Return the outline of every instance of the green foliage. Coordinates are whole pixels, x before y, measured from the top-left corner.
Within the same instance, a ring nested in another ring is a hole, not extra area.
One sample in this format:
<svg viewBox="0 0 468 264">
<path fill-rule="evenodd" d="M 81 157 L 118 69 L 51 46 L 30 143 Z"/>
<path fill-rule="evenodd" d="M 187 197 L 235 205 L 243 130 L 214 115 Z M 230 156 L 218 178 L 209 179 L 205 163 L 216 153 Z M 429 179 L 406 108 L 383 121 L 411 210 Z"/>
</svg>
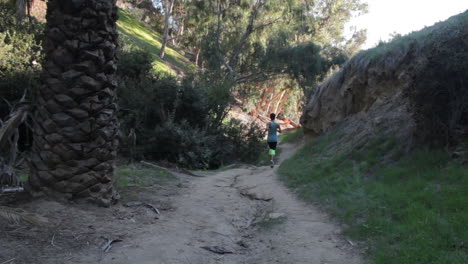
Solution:
<svg viewBox="0 0 468 264">
<path fill-rule="evenodd" d="M 122 78 L 131 78 L 135 79 L 141 76 L 150 74 L 152 69 L 151 65 L 153 60 L 150 53 L 143 50 L 138 49 L 131 45 L 123 44 L 119 50 L 119 65 L 122 65 L 117 70 L 117 75 Z"/>
<path fill-rule="evenodd" d="M 41 41 L 43 37 L 43 26 L 34 21 L 20 23 L 16 21 L 14 5 L 7 2 L 0 2 L 0 37 L 0 98 L 13 102 L 20 99 L 25 90 L 29 90 L 29 96 L 39 84 L 40 63 L 42 58 L 41 51 Z M 2 99 L 0 105 L 0 118 L 10 111 L 8 107 Z"/>
<path fill-rule="evenodd" d="M 345 72 L 348 68 L 352 68 L 355 74 L 366 71 L 369 66 L 385 69 L 385 72 L 390 73 L 394 72 L 416 58 L 422 58 L 423 63 L 415 64 L 414 68 L 409 69 L 413 75 L 413 84 L 407 88 L 405 92 L 408 96 L 414 109 L 417 126 L 418 142 L 425 144 L 429 144 L 440 147 L 460 143 L 466 135 L 466 128 L 468 124 L 468 91 L 466 87 L 468 80 L 466 69 L 468 65 L 468 52 L 466 51 L 468 31 L 468 10 L 463 13 L 452 17 L 446 21 L 441 22 L 417 32 L 412 33 L 405 36 L 397 35 L 388 43 L 381 42 L 377 47 L 361 52 L 348 61 L 341 74 Z M 339 83 L 343 78 L 335 78 Z"/>
<path fill-rule="evenodd" d="M 265 141 L 264 143 L 263 137 L 264 133 L 262 128 L 253 123 L 246 125 L 235 119 L 231 119 L 228 123 L 223 126 L 223 133 L 225 138 L 224 142 L 232 144 L 233 152 L 232 159 L 237 159 L 241 161 L 250 163 L 255 162 L 259 159 L 259 155 L 264 149 Z"/>
<path fill-rule="evenodd" d="M 305 89 L 315 86 L 318 80 L 322 79 L 330 67 L 332 63 L 321 55 L 321 47 L 313 43 L 304 44 L 295 46 L 289 46 L 279 49 L 274 46 L 269 46 L 267 53 L 268 55 L 263 63 L 264 67 L 282 69 L 279 71 L 285 71 L 298 81 L 301 87 Z"/>
<path fill-rule="evenodd" d="M 231 83 L 231 88 L 238 89 L 241 93 L 250 95 L 255 93 L 241 89 L 251 89 L 248 85 L 236 86 L 237 78 L 247 77 L 241 82 L 255 82 L 251 85 L 258 88 L 258 82 L 267 81 L 273 77 L 293 78 L 298 82 L 289 89 L 293 89 L 299 86 L 308 92 L 329 70 L 332 65 L 343 63 L 344 54 L 350 54 L 349 49 L 355 50 L 365 39 L 362 34 L 356 33 L 350 40 L 343 36 L 345 22 L 349 20 L 353 14 L 367 10 L 365 5 L 360 0 L 304 1 L 220 1 L 217 5 L 207 4 L 202 1 L 187 1 L 186 8 L 190 18 L 187 28 L 188 34 L 185 38 L 184 45 L 195 52 L 201 51 L 201 59 L 204 70 L 219 73 L 218 79 L 225 80 Z M 340 50 L 339 61 L 336 55 L 336 50 Z M 321 44 L 323 48 L 314 43 Z M 217 10 L 223 10 L 220 14 Z"/>
<path fill-rule="evenodd" d="M 128 11 L 120 9 L 119 12 L 119 19 L 117 23 L 121 40 L 124 45 L 131 46 L 135 49 L 139 49 L 147 52 L 147 53 L 153 62 L 153 68 L 156 73 L 162 73 L 174 75 L 181 71 L 187 73 L 194 70 L 194 65 L 189 62 L 179 51 L 170 47 L 166 47 L 166 55 L 165 60 L 161 60 L 158 55 L 160 51 L 162 38 L 161 35 L 153 31 L 138 20 Z"/>
<path fill-rule="evenodd" d="M 281 178 L 303 198 L 310 201 L 319 201 L 329 211 L 346 224 L 346 235 L 366 242 L 369 247 L 370 259 L 372 263 L 415 263 L 466 263 L 468 256 L 465 246 L 468 236 L 465 224 L 468 219 L 468 212 L 465 208 L 468 201 L 468 170 L 461 164 L 451 161 L 447 152 L 440 150 L 421 150 L 388 165 L 380 165 L 389 152 L 398 147 L 393 140 L 377 139 L 365 149 L 348 154 L 327 152 L 327 147 L 333 142 L 333 138 L 323 137 L 310 142 L 293 157 L 282 164 L 279 171 Z"/>
<path fill-rule="evenodd" d="M 260 142 L 263 135 L 260 129 L 254 126 L 248 127 L 233 120 L 223 124 L 226 103 L 226 99 L 214 89 L 223 89 L 212 84 L 208 84 L 207 79 L 190 76 L 181 81 L 169 76 L 153 75 L 149 69 L 147 56 L 139 50 L 120 51 L 125 54 L 121 57 L 133 58 L 120 60 L 119 91 L 120 118 L 123 129 L 127 134 L 133 128 L 137 133 L 136 151 L 138 158 L 147 158 L 157 160 L 165 160 L 190 168 L 216 168 L 224 164 L 236 161 L 255 162 L 258 156 Z M 132 147 L 127 144 L 127 152 Z"/>
<path fill-rule="evenodd" d="M 304 135 L 304 131 L 302 127 L 301 127 L 292 132 L 286 133 L 284 133 L 281 137 L 281 143 L 295 143 L 302 139 Z"/>
<path fill-rule="evenodd" d="M 442 146 L 459 144 L 468 134 L 462 130 L 468 128 L 468 76 L 467 72 L 468 66 L 468 38 L 460 38 L 451 40 L 450 45 L 445 45 L 439 48 L 437 54 L 430 57 L 429 62 L 426 67 L 419 72 L 415 79 L 415 85 L 409 91 L 412 103 L 416 110 L 416 118 L 418 129 L 418 136 L 421 143 L 429 143 L 436 146 Z"/>
<path fill-rule="evenodd" d="M 145 167 L 141 165 L 133 164 L 127 165 L 120 165 L 115 169 L 114 173 L 115 177 L 116 187 L 120 190 L 133 186 L 150 186 L 156 184 L 160 184 L 170 180 L 174 180 L 175 178 L 173 175 L 166 171 L 161 169 L 151 168 Z"/>
</svg>

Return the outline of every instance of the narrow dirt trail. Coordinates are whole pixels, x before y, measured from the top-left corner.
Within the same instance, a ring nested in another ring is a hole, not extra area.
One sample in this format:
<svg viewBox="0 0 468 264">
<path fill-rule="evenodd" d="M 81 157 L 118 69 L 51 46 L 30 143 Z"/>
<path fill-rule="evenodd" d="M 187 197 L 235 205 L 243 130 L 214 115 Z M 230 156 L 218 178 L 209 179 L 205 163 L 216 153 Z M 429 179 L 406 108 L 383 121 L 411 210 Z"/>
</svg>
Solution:
<svg viewBox="0 0 468 264">
<path fill-rule="evenodd" d="M 339 228 L 330 222 L 322 212 L 296 199 L 292 193 L 277 180 L 276 169 L 266 167 L 247 167 L 228 170 L 201 178 L 192 178 L 185 193 L 175 199 L 174 203 L 175 211 L 166 213 L 155 225 L 150 227 L 144 235 L 115 247 L 108 253 L 101 256 L 100 263 L 124 264 L 174 264 L 189 263 L 198 264 L 221 263 L 284 263 L 333 264 L 344 263 L 348 264 L 361 263 L 361 259 L 353 248 L 341 237 Z M 205 246 L 220 246 L 233 252 L 233 254 L 220 255 L 201 248 Z M 290 156 L 296 149 L 291 145 L 283 145 L 281 161 Z M 271 213 L 282 213 L 279 218 L 273 219 Z"/>
</svg>

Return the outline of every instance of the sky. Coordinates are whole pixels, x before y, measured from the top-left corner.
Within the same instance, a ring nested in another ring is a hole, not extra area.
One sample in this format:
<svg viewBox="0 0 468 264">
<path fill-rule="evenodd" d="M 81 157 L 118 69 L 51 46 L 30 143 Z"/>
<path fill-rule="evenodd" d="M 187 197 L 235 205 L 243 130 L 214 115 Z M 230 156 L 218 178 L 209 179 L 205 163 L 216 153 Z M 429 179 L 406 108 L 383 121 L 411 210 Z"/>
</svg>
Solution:
<svg viewBox="0 0 468 264">
<path fill-rule="evenodd" d="M 390 35 L 395 32 L 404 35 L 413 31 L 418 31 L 426 26 L 430 26 L 439 21 L 443 21 L 452 16 L 463 12 L 468 9 L 468 0 L 363 0 L 368 3 L 369 11 L 368 13 L 352 19 L 348 24 L 348 27 L 354 26 L 358 29 L 367 29 L 367 40 L 362 48 L 365 49 L 373 47 L 381 40 L 388 40 Z"/>
</svg>

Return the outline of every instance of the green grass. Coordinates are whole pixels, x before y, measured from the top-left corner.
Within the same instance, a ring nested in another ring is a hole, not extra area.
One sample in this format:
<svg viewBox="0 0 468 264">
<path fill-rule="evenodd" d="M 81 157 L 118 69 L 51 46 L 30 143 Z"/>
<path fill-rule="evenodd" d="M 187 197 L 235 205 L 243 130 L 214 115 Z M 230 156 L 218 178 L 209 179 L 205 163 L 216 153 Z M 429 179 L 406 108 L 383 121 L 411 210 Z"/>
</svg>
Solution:
<svg viewBox="0 0 468 264">
<path fill-rule="evenodd" d="M 326 149 L 333 139 L 329 138 L 321 138 L 310 142 L 293 157 L 282 164 L 279 170 L 281 178 L 305 200 L 319 202 L 333 215 L 346 224 L 345 234 L 355 239 L 365 241 L 369 248 L 369 259 L 371 263 L 386 264 L 399 264 L 403 263 L 416 264 L 444 263 L 457 264 L 468 263 L 468 230 L 466 226 L 468 222 L 468 169 L 451 160 L 446 152 L 441 150 L 420 150 L 404 157 L 391 165 L 384 165 L 380 162 L 382 154 L 396 148 L 394 140 L 377 139 L 362 151 L 355 151 L 347 155 L 341 153 L 327 154 Z"/>
<path fill-rule="evenodd" d="M 283 134 L 280 138 L 281 138 L 280 143 L 295 143 L 302 139 L 303 135 L 303 129 L 302 127 L 292 132 Z"/>
<path fill-rule="evenodd" d="M 154 61 L 153 66 L 155 72 L 159 72 L 176 75 L 178 71 L 187 72 L 195 70 L 195 65 L 186 58 L 178 51 L 167 45 L 165 54 L 166 53 L 164 61 L 159 58 L 159 53 L 161 48 L 162 36 L 155 31 L 151 30 L 131 15 L 128 11 L 120 9 L 119 12 L 119 19 L 117 23 L 120 36 L 123 41 L 136 47 L 147 51 L 153 54 Z"/>
<path fill-rule="evenodd" d="M 27 182 L 29 178 L 29 174 L 28 173 L 30 172 L 23 170 L 17 172 L 18 174 L 18 179 L 22 182 Z"/>
<path fill-rule="evenodd" d="M 261 219 L 257 224 L 260 230 L 264 231 L 268 231 L 273 229 L 273 228 L 286 222 L 287 221 L 287 217 L 285 216 L 273 219 L 266 215 L 261 218 Z"/>
<path fill-rule="evenodd" d="M 399 36 L 386 43 L 384 42 L 373 48 L 361 52 L 350 60 L 350 64 L 360 65 L 365 69 L 370 64 L 379 64 L 384 65 L 388 68 L 389 66 L 396 67 L 402 62 L 399 60 L 405 56 L 402 56 L 412 50 L 414 52 L 418 52 L 426 47 L 433 46 L 445 42 L 449 42 L 458 35 L 463 34 L 464 30 L 468 24 L 468 10 L 462 13 L 451 17 L 445 21 L 436 23 L 434 25 L 415 32 L 410 33 L 404 36 Z"/>
<path fill-rule="evenodd" d="M 117 167 L 114 173 L 116 182 L 116 187 L 121 190 L 133 186 L 150 186 L 156 184 L 161 184 L 171 180 L 176 180 L 175 176 L 164 170 L 154 168 L 150 168 L 135 164 L 131 164 L 127 165 L 121 165 Z"/>
</svg>

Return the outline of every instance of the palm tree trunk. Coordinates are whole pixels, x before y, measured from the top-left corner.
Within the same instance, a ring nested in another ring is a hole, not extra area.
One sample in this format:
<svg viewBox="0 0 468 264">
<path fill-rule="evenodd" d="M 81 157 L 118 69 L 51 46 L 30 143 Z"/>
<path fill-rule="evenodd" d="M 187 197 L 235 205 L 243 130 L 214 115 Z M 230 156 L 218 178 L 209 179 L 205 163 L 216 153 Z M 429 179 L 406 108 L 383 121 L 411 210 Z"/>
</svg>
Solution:
<svg viewBox="0 0 468 264">
<path fill-rule="evenodd" d="M 42 83 L 37 96 L 37 107 L 34 113 L 33 137 L 34 139 L 30 163 L 31 172 L 29 180 L 33 193 L 42 193 L 57 196 L 64 196 L 70 199 L 82 198 L 108 207 L 118 196 L 112 185 L 113 162 L 116 157 L 118 124 L 116 116 L 115 89 L 116 59 L 115 55 L 117 39 L 116 25 L 117 15 L 116 0 L 90 0 L 86 1 L 66 0 L 49 0 L 47 4 L 47 16 L 44 70 L 42 74 Z"/>
</svg>

